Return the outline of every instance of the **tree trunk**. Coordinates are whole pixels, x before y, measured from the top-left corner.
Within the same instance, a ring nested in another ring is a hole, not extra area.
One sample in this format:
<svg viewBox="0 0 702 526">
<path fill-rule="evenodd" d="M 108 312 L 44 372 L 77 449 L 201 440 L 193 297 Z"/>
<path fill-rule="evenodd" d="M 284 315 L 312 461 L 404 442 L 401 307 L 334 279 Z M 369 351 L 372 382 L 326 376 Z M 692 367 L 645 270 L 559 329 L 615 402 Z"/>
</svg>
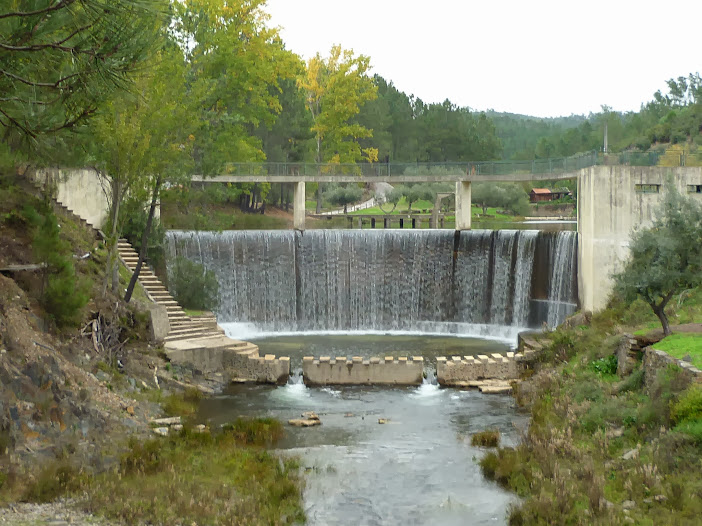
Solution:
<svg viewBox="0 0 702 526">
<path fill-rule="evenodd" d="M 664 335 L 668 336 L 672 333 L 670 328 L 669 321 L 663 307 L 659 307 L 653 306 L 654 312 L 660 321 L 662 326 Z"/>
<path fill-rule="evenodd" d="M 675 291 L 671 291 L 663 297 L 658 305 L 654 303 L 649 303 L 652 309 L 656 315 L 659 319 L 661 323 L 663 330 L 665 336 L 668 336 L 673 333 L 671 332 L 669 321 L 665 312 L 665 308 L 672 297 Z"/>
<path fill-rule="evenodd" d="M 322 195 L 321 186 L 321 182 L 318 182 L 316 197 L 316 214 L 321 214 Z M 318 170 L 318 175 L 321 175 L 321 166 L 319 166 L 322 162 L 321 151 L 321 138 L 317 137 L 317 151 L 316 160 L 318 164 Z"/>
<path fill-rule="evenodd" d="M 320 214 L 322 210 L 322 194 L 321 183 L 318 183 L 318 186 L 316 194 L 316 214 Z"/>
<path fill-rule="evenodd" d="M 151 231 L 155 210 L 162 181 L 161 176 L 158 176 L 154 184 L 153 193 L 146 225 L 143 233 L 142 234 L 141 244 L 138 261 L 135 269 L 133 273 L 126 291 L 124 300 L 128 303 L 130 300 L 147 253 L 148 242 Z"/>
<path fill-rule="evenodd" d="M 117 257 L 118 233 L 118 218 L 122 191 L 121 186 L 121 182 L 112 178 L 111 182 L 112 204 L 110 216 L 111 224 L 111 231 L 108 240 L 108 253 L 107 264 L 103 288 L 103 296 L 105 296 L 111 279 L 112 282 L 111 290 L 114 294 L 118 296 L 119 288 L 119 277 Z"/>
</svg>

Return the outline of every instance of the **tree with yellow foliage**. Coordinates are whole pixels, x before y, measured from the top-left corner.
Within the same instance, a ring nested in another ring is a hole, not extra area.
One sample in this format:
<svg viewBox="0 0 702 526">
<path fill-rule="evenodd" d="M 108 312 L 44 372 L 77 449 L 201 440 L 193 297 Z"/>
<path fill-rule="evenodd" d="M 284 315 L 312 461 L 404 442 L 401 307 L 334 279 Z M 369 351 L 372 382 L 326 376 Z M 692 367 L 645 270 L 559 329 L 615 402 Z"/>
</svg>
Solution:
<svg viewBox="0 0 702 526">
<path fill-rule="evenodd" d="M 368 74 L 370 67 L 370 58 L 363 55 L 355 56 L 352 50 L 344 50 L 337 45 L 332 47 L 330 55 L 324 59 L 319 53 L 308 61 L 303 75 L 298 79 L 298 86 L 304 91 L 306 103 L 313 120 L 312 131 L 315 135 L 316 146 L 315 159 L 317 163 L 329 162 L 336 163 L 353 163 L 365 158 L 357 139 L 372 137 L 372 130 L 351 121 L 365 103 L 377 97 L 377 88 Z M 365 154 L 369 161 L 377 160 L 377 150 L 370 148 Z M 321 188 L 317 190 L 317 213 L 321 212 Z"/>
</svg>

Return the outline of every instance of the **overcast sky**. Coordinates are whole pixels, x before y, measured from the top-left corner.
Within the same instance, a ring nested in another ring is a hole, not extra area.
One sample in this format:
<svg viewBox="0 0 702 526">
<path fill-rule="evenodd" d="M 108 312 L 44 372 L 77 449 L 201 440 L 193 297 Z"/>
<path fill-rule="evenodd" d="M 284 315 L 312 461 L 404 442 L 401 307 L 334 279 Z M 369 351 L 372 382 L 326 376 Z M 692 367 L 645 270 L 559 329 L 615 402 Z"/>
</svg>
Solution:
<svg viewBox="0 0 702 526">
<path fill-rule="evenodd" d="M 480 110 L 492 109 L 538 116 L 555 116 L 596 112 L 604 104 L 621 111 L 639 110 L 641 103 L 651 100 L 655 90 L 666 88 L 665 80 L 702 70 L 702 0 L 649 1 L 611 0 L 466 0 L 268 0 L 267 10 L 271 16 L 270 25 L 281 27 L 281 35 L 288 48 L 308 59 L 318 52 L 326 56 L 333 43 L 370 56 L 374 72 L 393 82 L 398 89 L 429 102 L 441 102 L 447 98 L 458 105 Z"/>
</svg>

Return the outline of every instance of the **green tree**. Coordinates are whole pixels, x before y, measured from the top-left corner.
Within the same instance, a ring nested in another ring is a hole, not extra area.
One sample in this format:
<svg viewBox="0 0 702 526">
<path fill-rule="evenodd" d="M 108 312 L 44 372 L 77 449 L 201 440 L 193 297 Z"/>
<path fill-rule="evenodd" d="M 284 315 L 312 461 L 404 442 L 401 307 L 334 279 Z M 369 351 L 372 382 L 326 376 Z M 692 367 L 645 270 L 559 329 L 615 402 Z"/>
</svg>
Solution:
<svg viewBox="0 0 702 526">
<path fill-rule="evenodd" d="M 49 317 L 60 327 L 75 325 L 80 321 L 83 308 L 89 300 L 88 284 L 78 279 L 72 260 L 72 255 L 68 244 L 60 238 L 60 227 L 48 201 L 43 206 L 41 216 L 37 216 L 39 221 L 38 227 L 33 235 L 32 246 L 37 260 L 44 265 L 40 301 Z"/>
<path fill-rule="evenodd" d="M 159 28 L 161 16 L 167 5 L 165 0 L 11 0 L 0 7 L 0 124 L 5 152 L 31 152 L 34 157 L 56 155 L 62 152 L 61 144 L 57 142 L 62 131 L 79 128 L 98 108 L 104 99 L 117 89 L 128 85 L 130 74 L 152 50 L 154 32 Z"/>
<path fill-rule="evenodd" d="M 191 108 L 185 99 L 185 72 L 182 53 L 176 46 L 166 45 L 140 74 L 135 82 L 135 93 L 122 92 L 108 100 L 93 122 L 93 153 L 99 173 L 109 184 L 109 202 L 110 206 L 108 247 L 109 251 L 104 290 L 111 277 L 113 293 L 118 294 L 119 280 L 117 258 L 117 242 L 121 234 L 120 206 L 128 194 L 142 202 L 150 201 L 150 205 L 141 245 L 140 257 L 125 299 L 129 300 L 144 259 L 159 193 L 164 181 L 174 182 L 188 174 L 190 146 L 195 137 L 191 134 L 194 118 Z"/>
<path fill-rule="evenodd" d="M 527 215 L 529 211 L 529 202 L 527 194 L 521 186 L 513 183 L 477 183 L 473 185 L 471 197 L 473 202 L 482 208 L 483 214 L 487 214 L 488 207 L 496 207 L 512 211 L 515 215 Z"/>
<path fill-rule="evenodd" d="M 179 256 L 174 262 L 172 274 L 169 281 L 176 299 L 184 308 L 200 310 L 213 310 L 219 305 L 219 284 L 216 274 L 202 265 Z"/>
<path fill-rule="evenodd" d="M 675 188 L 671 178 L 668 182 L 669 189 L 653 223 L 650 228 L 639 230 L 632 235 L 629 247 L 631 255 L 623 270 L 615 276 L 616 290 L 625 300 L 632 301 L 639 296 L 647 302 L 660 321 L 665 335 L 671 334 L 670 325 L 665 309 L 672 297 L 686 289 L 696 287 L 702 283 L 702 205 L 691 198 L 681 196 Z"/>
<path fill-rule="evenodd" d="M 347 205 L 359 201 L 362 197 L 362 191 L 356 184 L 350 184 L 348 185 L 339 185 L 325 192 L 326 199 L 333 204 L 340 206 L 343 206 L 344 213 L 347 213 Z"/>
<path fill-rule="evenodd" d="M 352 50 L 342 50 L 341 46 L 333 46 L 329 57 L 323 59 L 319 53 L 308 61 L 304 73 L 298 80 L 298 84 L 305 94 L 307 106 L 313 120 L 312 130 L 315 136 L 315 162 L 353 163 L 362 159 L 362 150 L 358 140 L 372 136 L 372 131 L 353 121 L 363 105 L 377 97 L 377 87 L 367 74 L 370 67 L 370 58 L 363 55 L 355 56 Z M 321 197 L 322 193 L 320 184 L 317 191 L 317 213 L 321 212 Z"/>
<path fill-rule="evenodd" d="M 272 125 L 282 108 L 280 99 L 281 83 L 284 79 L 293 78 L 300 69 L 300 58 L 285 49 L 276 29 L 267 26 L 268 15 L 262 10 L 265 0 L 244 0 L 237 2 L 223 2 L 219 0 L 187 0 L 173 3 L 176 14 L 173 25 L 175 34 L 179 36 L 181 49 L 185 49 L 189 75 L 188 96 L 199 104 L 198 127 L 195 133 L 194 155 L 197 169 L 204 174 L 226 173 L 228 163 L 266 160 L 261 140 L 254 132 L 260 125 Z"/>
</svg>

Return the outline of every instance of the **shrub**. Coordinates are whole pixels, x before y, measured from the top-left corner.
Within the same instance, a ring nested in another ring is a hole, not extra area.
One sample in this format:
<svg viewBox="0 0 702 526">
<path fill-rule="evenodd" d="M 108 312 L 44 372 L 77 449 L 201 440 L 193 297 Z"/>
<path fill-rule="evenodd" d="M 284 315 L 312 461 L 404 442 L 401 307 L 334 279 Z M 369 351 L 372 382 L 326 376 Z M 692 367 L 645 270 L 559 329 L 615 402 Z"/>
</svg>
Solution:
<svg viewBox="0 0 702 526">
<path fill-rule="evenodd" d="M 23 496 L 23 500 L 31 502 L 44 503 L 52 501 L 67 493 L 78 490 L 81 486 L 81 474 L 75 467 L 66 462 L 55 462 L 40 472 L 36 479 L 28 485 Z"/>
<path fill-rule="evenodd" d="M 601 375 L 613 375 L 617 373 L 618 360 L 616 355 L 612 355 L 596 360 L 590 363 L 590 368 L 597 373 Z"/>
<path fill-rule="evenodd" d="M 243 445 L 254 445 L 258 446 L 271 445 L 275 443 L 282 438 L 284 432 L 282 424 L 278 420 L 270 418 L 239 418 L 232 423 L 225 424 L 222 428 L 224 434 L 234 437 L 236 442 Z"/>
<path fill-rule="evenodd" d="M 671 409 L 671 419 L 674 424 L 680 424 L 685 423 L 687 424 L 702 423 L 702 385 L 696 384 L 685 391 L 673 405 Z M 702 425 L 699 429 L 702 430 Z"/>
<path fill-rule="evenodd" d="M 618 390 L 620 393 L 637 391 L 641 390 L 644 384 L 644 371 L 642 367 L 639 367 L 631 373 L 619 386 Z"/>
<path fill-rule="evenodd" d="M 52 211 L 46 206 L 43 217 L 33 237 L 33 247 L 38 260 L 46 265 L 44 270 L 41 302 L 49 317 L 60 327 L 77 325 L 82 317 L 82 309 L 87 303 L 89 299 L 88 289 L 89 285 L 85 282 L 79 280 L 76 275 L 69 248 L 65 242 L 60 239 L 58 222 Z"/>
<path fill-rule="evenodd" d="M 492 448 L 499 447 L 500 441 L 500 434 L 498 430 L 485 430 L 478 433 L 472 435 L 471 440 L 471 445 L 477 447 L 490 447 Z"/>
<path fill-rule="evenodd" d="M 525 496 L 528 492 L 531 485 L 532 477 L 531 470 L 525 460 L 524 456 L 519 449 L 507 448 L 502 448 L 494 452 L 489 452 L 481 459 L 480 464 L 483 475 L 488 479 L 493 480 L 504 488 L 517 492 L 518 495 Z"/>
<path fill-rule="evenodd" d="M 123 475 L 134 474 L 152 474 L 157 472 L 162 469 L 164 463 L 162 449 L 162 442 L 157 439 L 152 439 L 142 443 L 135 439 L 131 439 L 129 445 L 129 451 L 122 456 L 120 463 L 120 468 Z"/>
<path fill-rule="evenodd" d="M 205 269 L 203 265 L 194 262 L 179 256 L 174 263 L 171 278 L 169 282 L 173 290 L 175 298 L 183 308 L 202 310 L 215 310 L 219 302 L 219 286 L 216 275 L 213 271 Z"/>
</svg>

